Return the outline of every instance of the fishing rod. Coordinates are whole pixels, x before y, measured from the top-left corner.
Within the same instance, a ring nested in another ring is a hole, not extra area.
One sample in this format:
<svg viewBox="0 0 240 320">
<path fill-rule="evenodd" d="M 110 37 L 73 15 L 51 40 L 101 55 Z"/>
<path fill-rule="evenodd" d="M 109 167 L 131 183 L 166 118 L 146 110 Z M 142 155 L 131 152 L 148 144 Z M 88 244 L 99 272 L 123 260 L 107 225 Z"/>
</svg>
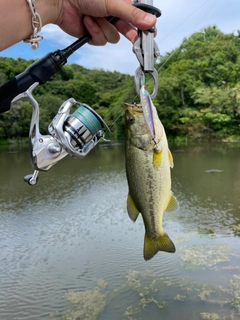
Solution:
<svg viewBox="0 0 240 320">
<path fill-rule="evenodd" d="M 47 54 L 42 58 L 33 63 L 21 73 L 0 87 L 0 114 L 11 109 L 11 103 L 16 102 L 22 99 L 26 99 L 32 104 L 33 110 L 29 134 L 31 154 L 31 163 L 35 173 L 24 176 L 24 181 L 33 187 L 37 183 L 39 171 L 47 171 L 67 155 L 77 158 L 83 158 L 92 150 L 101 139 L 104 139 L 104 128 L 110 130 L 102 118 L 87 104 L 78 102 L 73 98 L 66 100 L 60 107 L 56 115 L 48 127 L 49 135 L 42 135 L 39 130 L 39 104 L 34 98 L 32 92 L 39 85 L 43 85 L 67 63 L 67 59 L 78 49 L 91 40 L 91 35 L 88 33 L 64 49 L 55 51 Z M 135 76 L 135 86 L 137 93 L 139 84 L 145 82 L 144 73 L 150 73 L 155 80 L 155 86 L 157 89 L 157 80 L 154 65 L 155 58 L 152 56 L 157 49 L 152 40 L 155 28 L 145 31 L 139 30 L 139 37 L 134 46 L 135 53 L 140 63 Z M 153 0 L 140 0 L 133 3 L 134 6 L 146 12 L 153 14 L 157 17 L 161 16 L 161 11 L 152 5 Z M 119 18 L 110 16 L 106 19 L 112 24 L 116 22 Z M 71 115 L 70 110 L 74 106 L 78 108 Z M 155 90 L 152 94 L 157 94 Z"/>
<path fill-rule="evenodd" d="M 55 51 L 47 54 L 42 58 L 38 60 L 29 66 L 26 70 L 15 77 L 2 86 L 0 88 L 0 113 L 8 111 L 11 107 L 11 103 L 15 97 L 28 89 L 32 85 L 37 82 L 40 86 L 44 84 L 55 74 L 61 70 L 63 66 L 67 63 L 67 60 L 71 55 L 85 44 L 91 40 L 91 36 L 88 32 L 85 35 L 64 49 Z M 161 15 L 161 11 L 157 8 L 147 4 L 143 3 L 136 3 L 136 2 L 132 5 L 146 12 L 154 14 L 158 17 Z M 113 24 L 120 19 L 116 17 L 111 16 L 105 19 L 112 24 Z M 150 0 L 141 0 L 144 1 L 152 1 Z"/>
<path fill-rule="evenodd" d="M 35 83 L 38 83 L 38 85 L 42 85 L 46 83 L 52 76 L 61 70 L 63 66 L 67 63 L 67 59 L 76 51 L 89 41 L 91 40 L 91 36 L 88 32 L 86 34 L 64 49 L 55 51 L 47 54 L 43 57 L 32 64 L 21 73 L 0 87 L 0 113 L 10 110 L 13 99 L 20 94 L 24 92 L 29 88 Z M 113 17 L 106 18 L 110 23 L 114 24 L 119 18 Z"/>
</svg>

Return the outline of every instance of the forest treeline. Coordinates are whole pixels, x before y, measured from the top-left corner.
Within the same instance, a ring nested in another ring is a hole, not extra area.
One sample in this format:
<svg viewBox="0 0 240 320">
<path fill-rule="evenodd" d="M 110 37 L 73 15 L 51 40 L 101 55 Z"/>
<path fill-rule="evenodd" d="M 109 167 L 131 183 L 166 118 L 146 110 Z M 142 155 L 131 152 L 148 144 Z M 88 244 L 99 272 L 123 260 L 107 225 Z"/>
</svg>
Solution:
<svg viewBox="0 0 240 320">
<path fill-rule="evenodd" d="M 231 140 L 240 138 L 240 31 L 236 34 L 224 34 L 217 27 L 213 26 L 201 30 L 184 39 L 179 47 L 161 57 L 155 68 L 159 71 L 159 88 L 157 97 L 153 101 L 158 110 L 159 116 L 170 138 L 183 137 L 206 140 L 217 139 L 227 139 Z M 63 66 L 61 71 L 57 74 L 44 85 L 34 90 L 34 96 L 39 103 L 40 109 L 40 127 L 41 133 L 47 133 L 47 127 L 57 112 L 62 102 L 73 96 L 78 101 L 86 103 L 95 109 L 110 126 L 114 123 L 112 127 L 112 138 L 120 138 L 124 137 L 124 102 L 132 102 L 135 96 L 133 76 L 119 73 L 95 69 L 91 70 L 75 64 Z M 32 109 L 28 102 L 23 100 L 13 105 L 10 112 L 0 115 L 0 140 L 15 139 L 28 136 Z M 16 59 L 0 57 L 0 86 L 21 72 L 33 62 L 22 59 Z M 153 84 L 149 82 L 147 87 L 150 92 Z"/>
</svg>

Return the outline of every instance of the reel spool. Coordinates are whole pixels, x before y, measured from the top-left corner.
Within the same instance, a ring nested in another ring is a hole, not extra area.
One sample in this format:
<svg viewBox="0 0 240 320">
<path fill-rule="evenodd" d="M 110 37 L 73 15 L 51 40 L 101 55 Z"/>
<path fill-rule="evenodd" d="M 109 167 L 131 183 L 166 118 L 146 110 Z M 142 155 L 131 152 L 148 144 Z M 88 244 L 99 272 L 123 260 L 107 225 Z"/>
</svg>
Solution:
<svg viewBox="0 0 240 320">
<path fill-rule="evenodd" d="M 63 125 L 64 134 L 72 147 L 75 148 L 83 149 L 85 145 L 89 143 L 94 137 L 96 135 L 103 130 L 104 126 L 104 122 L 100 116 L 91 108 L 85 104 L 81 104 L 79 108 L 72 114 L 67 118 Z"/>
</svg>

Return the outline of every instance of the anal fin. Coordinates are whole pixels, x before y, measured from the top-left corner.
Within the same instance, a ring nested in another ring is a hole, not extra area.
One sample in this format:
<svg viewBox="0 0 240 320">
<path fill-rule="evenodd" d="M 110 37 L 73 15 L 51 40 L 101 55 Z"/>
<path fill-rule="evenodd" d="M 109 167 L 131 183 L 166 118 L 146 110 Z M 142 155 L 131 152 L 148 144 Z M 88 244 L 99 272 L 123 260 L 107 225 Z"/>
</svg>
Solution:
<svg viewBox="0 0 240 320">
<path fill-rule="evenodd" d="M 167 207 L 165 211 L 166 212 L 171 212 L 175 211 L 179 209 L 179 204 L 177 200 L 172 193 L 171 193 Z"/>
</svg>

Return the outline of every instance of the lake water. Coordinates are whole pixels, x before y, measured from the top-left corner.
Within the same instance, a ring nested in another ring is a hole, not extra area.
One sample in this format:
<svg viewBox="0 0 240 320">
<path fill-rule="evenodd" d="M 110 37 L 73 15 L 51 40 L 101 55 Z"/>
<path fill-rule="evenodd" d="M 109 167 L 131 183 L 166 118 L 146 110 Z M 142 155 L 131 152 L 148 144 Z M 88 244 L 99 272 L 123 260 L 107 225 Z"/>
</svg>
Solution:
<svg viewBox="0 0 240 320">
<path fill-rule="evenodd" d="M 32 172 L 28 149 L 11 147 L 7 149 L 0 149 L 0 320 L 43 319 L 134 320 L 161 320 L 199 320 L 203 319 L 218 320 L 234 320 L 240 318 L 240 144 L 211 144 L 176 146 L 171 147 L 175 165 L 172 174 L 173 191 L 180 204 L 180 210 L 174 213 L 164 213 L 163 227 L 174 242 L 177 250 L 175 254 L 160 252 L 151 260 L 147 262 L 143 259 L 143 248 L 144 228 L 141 217 L 134 223 L 129 219 L 126 210 L 126 201 L 128 189 L 125 174 L 123 144 L 99 144 L 84 160 L 77 160 L 67 157 L 46 173 L 40 173 L 38 183 L 34 188 L 23 182 L 23 177 Z"/>
</svg>

